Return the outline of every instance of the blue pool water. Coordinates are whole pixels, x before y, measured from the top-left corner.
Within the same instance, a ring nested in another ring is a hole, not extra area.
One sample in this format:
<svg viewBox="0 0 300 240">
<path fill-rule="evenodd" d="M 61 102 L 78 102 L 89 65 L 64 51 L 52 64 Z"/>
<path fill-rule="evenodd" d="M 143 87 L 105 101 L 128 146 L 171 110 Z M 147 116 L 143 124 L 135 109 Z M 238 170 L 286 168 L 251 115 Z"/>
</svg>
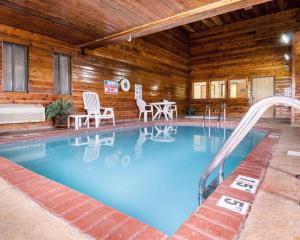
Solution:
<svg viewBox="0 0 300 240">
<path fill-rule="evenodd" d="M 0 146 L 0 155 L 5 157 L 31 170 L 92 197 L 169 235 L 175 232 L 180 226 L 192 213 L 198 207 L 198 185 L 199 177 L 232 131 L 228 129 L 216 128 L 159 126 L 161 127 L 153 127 L 109 132 L 60 138 L 44 141 L 38 141 Z M 262 132 L 253 131 L 243 141 L 225 163 L 225 176 L 229 174 L 260 140 L 266 135 Z M 215 178 L 216 174 L 209 179 Z"/>
</svg>

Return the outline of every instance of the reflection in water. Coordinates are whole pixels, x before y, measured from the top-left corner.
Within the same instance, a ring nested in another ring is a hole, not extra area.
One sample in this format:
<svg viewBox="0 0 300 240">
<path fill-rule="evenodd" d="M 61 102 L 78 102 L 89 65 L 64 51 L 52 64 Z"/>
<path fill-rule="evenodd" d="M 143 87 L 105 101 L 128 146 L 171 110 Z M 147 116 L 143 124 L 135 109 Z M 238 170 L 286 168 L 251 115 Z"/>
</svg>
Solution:
<svg viewBox="0 0 300 240">
<path fill-rule="evenodd" d="M 117 151 L 116 153 L 110 155 L 105 158 L 105 166 L 108 168 L 112 168 L 120 166 L 126 168 L 130 165 L 131 160 L 130 155 L 125 154 L 124 156 L 122 153 Z"/>
<path fill-rule="evenodd" d="M 110 147 L 114 146 L 115 138 L 115 134 L 113 131 L 112 136 L 108 137 L 101 138 L 100 135 L 91 136 L 87 136 L 88 141 L 87 145 L 84 150 L 84 154 L 83 161 L 86 162 L 90 162 L 95 160 L 99 158 L 101 146 L 110 146 Z"/>
<path fill-rule="evenodd" d="M 174 137 L 177 133 L 177 126 L 153 126 L 155 127 L 146 128 L 148 127 L 139 129 L 139 135 L 137 141 L 135 145 L 135 160 L 142 159 L 143 149 L 143 144 L 148 140 L 154 141 L 155 142 L 170 143 L 176 141 L 175 137 Z"/>
<path fill-rule="evenodd" d="M 168 143 L 176 141 L 175 137 L 172 136 L 175 136 L 177 133 L 177 126 L 162 126 L 164 127 L 159 126 L 155 126 L 154 128 L 156 132 L 156 133 L 152 139 L 151 139 L 152 141 Z"/>
<path fill-rule="evenodd" d="M 69 145 L 76 146 L 76 147 L 79 146 L 83 146 L 88 144 L 88 136 L 82 136 L 78 137 L 70 138 L 68 139 Z"/>
<path fill-rule="evenodd" d="M 194 135 L 194 151 L 199 152 L 206 152 L 207 150 L 206 139 L 205 135 Z"/>
<path fill-rule="evenodd" d="M 100 157 L 101 146 L 107 146 L 112 147 L 114 146 L 115 138 L 115 132 L 111 132 L 112 136 L 107 137 L 102 137 L 99 134 L 90 136 L 83 136 L 71 138 L 68 139 L 69 145 L 75 146 L 78 147 L 84 146 L 83 161 L 84 162 L 86 163 L 94 161 Z"/>
<path fill-rule="evenodd" d="M 153 127 L 150 128 L 150 131 L 148 130 L 149 128 L 145 127 L 147 128 L 140 128 L 139 131 L 139 135 L 137 141 L 135 145 L 135 159 L 137 160 L 142 159 L 142 152 L 143 152 L 142 148 L 144 143 L 148 140 L 153 138 Z"/>
<path fill-rule="evenodd" d="M 119 166 L 126 167 L 130 165 L 131 160 L 130 155 L 124 153 L 118 149 L 114 150 L 113 147 L 117 147 L 114 145 L 115 141 L 115 132 L 111 132 L 112 136 L 106 136 L 104 137 L 99 134 L 93 136 L 77 137 L 73 138 L 75 139 L 70 139 L 70 144 L 73 146 L 84 146 L 83 158 L 83 162 L 88 163 L 92 162 L 98 159 L 100 159 L 101 155 L 101 147 L 106 146 L 111 147 L 110 153 L 105 155 L 105 168 L 111 168 Z"/>
<path fill-rule="evenodd" d="M 20 163 L 24 162 L 38 159 L 47 157 L 46 156 L 46 144 L 44 143 L 33 143 L 35 144 L 25 145 L 14 146 L 16 145 L 9 146 L 6 146 L 2 151 L 1 149 L 1 154 L 9 159 L 14 159 L 15 163 Z"/>
<path fill-rule="evenodd" d="M 217 153 L 218 151 L 221 147 L 226 139 L 226 128 L 224 128 L 222 132 L 220 128 L 202 127 L 203 134 L 200 134 L 194 135 L 194 151 L 200 152 L 204 152 Z"/>
</svg>

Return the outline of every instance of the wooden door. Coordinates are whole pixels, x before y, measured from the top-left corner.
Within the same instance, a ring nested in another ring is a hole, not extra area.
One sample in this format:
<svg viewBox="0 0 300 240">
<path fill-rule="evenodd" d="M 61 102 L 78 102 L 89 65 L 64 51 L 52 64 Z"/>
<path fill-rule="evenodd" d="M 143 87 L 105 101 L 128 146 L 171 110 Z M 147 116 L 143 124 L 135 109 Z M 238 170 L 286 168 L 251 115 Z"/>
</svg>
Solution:
<svg viewBox="0 0 300 240">
<path fill-rule="evenodd" d="M 260 100 L 264 98 L 269 97 L 274 95 L 274 77 L 255 77 L 257 78 L 253 78 L 252 85 L 252 104 L 253 104 Z M 265 118 L 273 118 L 273 107 L 270 107 L 265 113 L 263 116 Z"/>
</svg>

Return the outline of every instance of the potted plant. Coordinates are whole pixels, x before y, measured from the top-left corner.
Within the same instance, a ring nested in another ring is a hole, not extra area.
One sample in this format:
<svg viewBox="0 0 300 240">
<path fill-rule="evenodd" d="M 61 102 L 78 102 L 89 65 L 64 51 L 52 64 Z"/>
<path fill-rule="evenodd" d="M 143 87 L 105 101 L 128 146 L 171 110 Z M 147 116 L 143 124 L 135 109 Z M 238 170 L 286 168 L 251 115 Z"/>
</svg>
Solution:
<svg viewBox="0 0 300 240">
<path fill-rule="evenodd" d="M 189 116 L 194 116 L 196 111 L 196 108 L 192 106 L 190 106 L 187 110 L 188 117 Z"/>
<path fill-rule="evenodd" d="M 74 110 L 74 106 L 73 102 L 69 99 L 58 99 L 47 106 L 46 111 L 46 116 L 47 120 L 53 119 L 52 120 L 53 122 L 55 127 L 60 128 L 65 128 L 67 127 L 67 123 L 68 115 L 72 114 Z"/>
</svg>

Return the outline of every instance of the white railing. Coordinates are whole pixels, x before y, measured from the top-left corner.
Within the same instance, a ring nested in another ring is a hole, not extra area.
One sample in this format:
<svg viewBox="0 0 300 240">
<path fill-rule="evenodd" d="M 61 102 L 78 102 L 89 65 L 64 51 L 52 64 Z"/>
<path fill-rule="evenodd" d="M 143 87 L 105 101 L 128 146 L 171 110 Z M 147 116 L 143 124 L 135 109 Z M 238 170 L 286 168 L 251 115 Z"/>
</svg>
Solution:
<svg viewBox="0 0 300 240">
<path fill-rule="evenodd" d="M 293 98 L 280 96 L 276 96 L 272 97 L 269 97 L 261 100 L 253 105 L 242 119 L 230 136 L 223 146 L 216 155 L 214 159 L 201 176 L 199 184 L 199 197 L 200 205 L 204 201 L 205 187 L 207 179 L 216 168 L 220 165 L 219 178 L 220 182 L 223 180 L 224 162 L 236 147 L 244 138 L 261 117 L 269 107 L 278 104 L 282 104 L 289 105 L 296 108 L 300 110 L 300 101 Z"/>
</svg>

